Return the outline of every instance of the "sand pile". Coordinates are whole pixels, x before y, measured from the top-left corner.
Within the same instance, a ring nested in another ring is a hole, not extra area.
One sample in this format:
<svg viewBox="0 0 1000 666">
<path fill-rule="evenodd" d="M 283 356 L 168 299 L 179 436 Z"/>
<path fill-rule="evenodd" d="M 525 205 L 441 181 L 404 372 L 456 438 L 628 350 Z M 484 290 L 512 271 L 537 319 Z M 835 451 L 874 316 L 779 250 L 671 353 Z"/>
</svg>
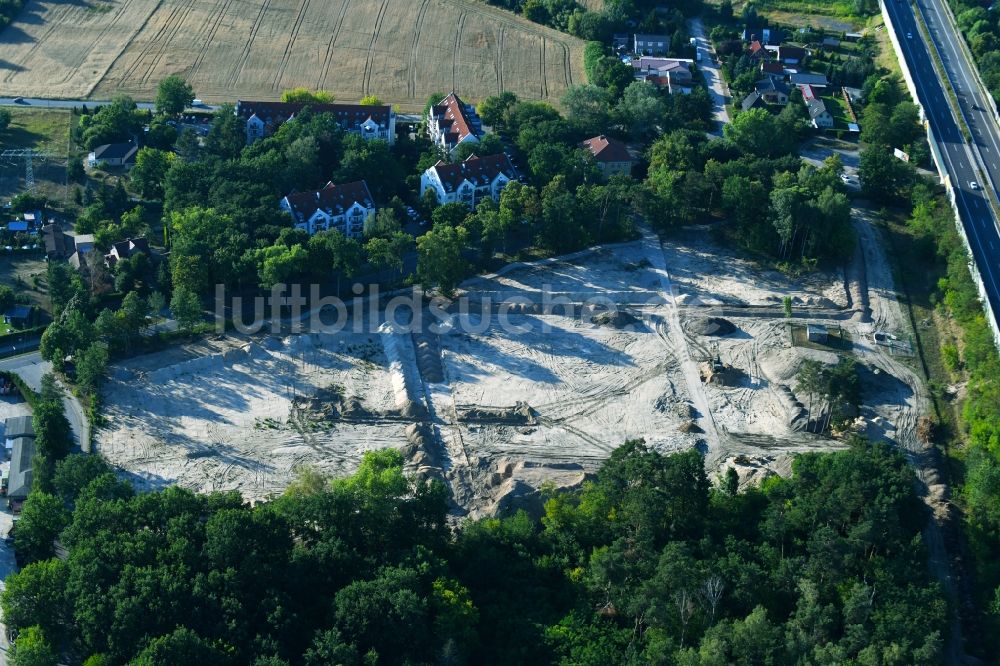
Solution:
<svg viewBox="0 0 1000 666">
<path fill-rule="evenodd" d="M 796 377 L 800 366 L 803 360 L 810 359 L 829 365 L 834 365 L 839 361 L 836 353 L 801 347 L 788 347 L 775 349 L 758 358 L 762 372 L 770 381 L 785 384 L 792 382 Z"/>
<path fill-rule="evenodd" d="M 687 327 L 688 332 L 695 335 L 710 336 L 723 336 L 731 334 L 737 330 L 735 325 L 728 320 L 720 317 L 708 317 L 694 319 L 688 322 Z"/>
<path fill-rule="evenodd" d="M 343 387 L 332 385 L 317 391 L 312 397 L 298 397 L 293 400 L 293 408 L 311 419 L 331 421 L 340 420 L 363 420 L 372 418 L 376 415 L 363 407 L 361 400 L 355 396 L 346 396 Z"/>
<path fill-rule="evenodd" d="M 603 311 L 595 315 L 591 319 L 593 323 L 618 329 L 623 329 L 627 327 L 634 326 L 640 323 L 640 319 L 630 311 L 622 309 Z"/>
<path fill-rule="evenodd" d="M 462 421 L 469 422 L 492 423 L 514 425 L 534 425 L 538 423 L 535 411 L 525 402 L 519 401 L 512 407 L 505 408 L 491 407 L 473 407 L 462 410 L 459 416 Z"/>
</svg>

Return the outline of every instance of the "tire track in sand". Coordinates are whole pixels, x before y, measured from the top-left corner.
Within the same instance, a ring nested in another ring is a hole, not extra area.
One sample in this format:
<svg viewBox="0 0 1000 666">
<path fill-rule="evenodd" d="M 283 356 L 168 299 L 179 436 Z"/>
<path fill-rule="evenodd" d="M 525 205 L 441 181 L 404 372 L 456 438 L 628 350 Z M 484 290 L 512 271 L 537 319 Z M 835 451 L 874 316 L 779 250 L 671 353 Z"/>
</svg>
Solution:
<svg viewBox="0 0 1000 666">
<path fill-rule="evenodd" d="M 162 36 L 172 24 L 177 12 L 180 11 L 180 5 L 173 5 L 166 17 L 150 40 L 142 47 L 132 61 L 127 67 L 119 79 L 119 84 L 123 84 L 127 81 L 131 80 L 142 65 L 150 53 L 160 42 Z"/>
<path fill-rule="evenodd" d="M 362 91 L 364 95 L 368 95 L 370 91 L 370 84 L 375 52 L 375 45 L 379 36 L 389 2 L 389 0 L 383 0 L 376 18 L 374 29 L 368 50 L 362 84 Z"/>
<path fill-rule="evenodd" d="M 497 77 L 498 94 L 504 93 L 503 66 L 503 54 L 505 49 L 506 35 L 507 28 L 506 24 L 501 23 L 500 26 L 498 39 L 496 49 L 496 59 L 495 66 Z"/>
<path fill-rule="evenodd" d="M 48 25 L 46 30 L 39 37 L 34 40 L 34 43 L 21 60 L 22 62 L 27 63 L 34 55 L 47 41 L 52 34 L 63 25 L 63 17 L 72 9 L 72 5 L 67 4 L 60 7 L 61 11 L 55 16 L 48 20 Z M 18 72 L 18 68 L 12 68 L 10 72 L 4 77 L 4 82 L 9 82 Z M 124 11 L 124 5 L 119 11 Z"/>
</svg>

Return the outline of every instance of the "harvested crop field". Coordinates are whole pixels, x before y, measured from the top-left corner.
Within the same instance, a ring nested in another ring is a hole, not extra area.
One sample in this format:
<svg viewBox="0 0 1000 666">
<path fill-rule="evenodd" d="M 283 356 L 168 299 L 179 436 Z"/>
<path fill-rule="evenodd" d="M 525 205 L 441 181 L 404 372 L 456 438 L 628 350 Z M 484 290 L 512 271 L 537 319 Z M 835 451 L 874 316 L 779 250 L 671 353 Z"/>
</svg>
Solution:
<svg viewBox="0 0 1000 666">
<path fill-rule="evenodd" d="M 89 0 L 78 4 L 44 0 L 30 3 L 17 21 L 0 33 L 0 93 L 8 95 L 104 99 L 121 92 L 151 99 L 160 78 L 177 73 L 190 80 L 200 98 L 214 103 L 242 98 L 276 99 L 284 89 L 300 86 L 328 90 L 347 102 L 371 93 L 407 109 L 421 108 L 429 95 L 453 89 L 473 101 L 504 90 L 532 99 L 558 98 L 569 85 L 584 82 L 581 41 L 472 0 Z"/>
</svg>

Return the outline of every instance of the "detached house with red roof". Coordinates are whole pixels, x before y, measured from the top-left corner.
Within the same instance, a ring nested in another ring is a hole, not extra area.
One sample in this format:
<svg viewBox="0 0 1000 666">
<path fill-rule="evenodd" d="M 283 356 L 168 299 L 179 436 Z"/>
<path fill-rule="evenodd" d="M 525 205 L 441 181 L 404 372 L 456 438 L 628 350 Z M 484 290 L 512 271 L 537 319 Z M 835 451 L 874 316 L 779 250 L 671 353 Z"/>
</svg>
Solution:
<svg viewBox="0 0 1000 666">
<path fill-rule="evenodd" d="M 580 147 L 589 151 L 594 157 L 600 169 L 605 177 L 610 177 L 616 174 L 630 175 L 635 162 L 624 143 L 616 139 L 600 135 L 581 142 Z"/>
<path fill-rule="evenodd" d="M 365 181 L 358 181 L 339 185 L 331 182 L 318 191 L 297 192 L 290 194 L 281 201 L 280 208 L 293 217 L 294 227 L 307 231 L 311 235 L 321 231 L 335 229 L 351 239 L 363 237 L 365 220 L 376 212 L 373 200 Z"/>
<path fill-rule="evenodd" d="M 473 155 L 462 162 L 451 164 L 441 161 L 428 169 L 421 176 L 421 197 L 429 190 L 435 192 L 439 204 L 452 203 L 463 203 L 474 209 L 480 202 L 488 198 L 499 201 L 501 191 L 511 181 L 517 179 L 517 174 L 509 158 L 505 153 L 495 155 L 480 157 Z"/>
<path fill-rule="evenodd" d="M 395 140 L 396 113 L 387 105 L 334 104 L 245 101 L 239 100 L 236 106 L 236 115 L 244 119 L 246 123 L 246 140 L 248 144 L 272 134 L 284 123 L 292 119 L 307 106 L 313 114 L 330 114 L 335 118 L 343 131 L 359 135 L 367 140 L 378 139 L 385 140 L 391 147 Z"/>
<path fill-rule="evenodd" d="M 478 143 L 480 137 L 483 133 L 481 121 L 472 106 L 465 103 L 453 92 L 428 110 L 427 121 L 428 133 L 433 143 L 444 153 L 452 156 L 458 146 L 463 143 Z"/>
</svg>

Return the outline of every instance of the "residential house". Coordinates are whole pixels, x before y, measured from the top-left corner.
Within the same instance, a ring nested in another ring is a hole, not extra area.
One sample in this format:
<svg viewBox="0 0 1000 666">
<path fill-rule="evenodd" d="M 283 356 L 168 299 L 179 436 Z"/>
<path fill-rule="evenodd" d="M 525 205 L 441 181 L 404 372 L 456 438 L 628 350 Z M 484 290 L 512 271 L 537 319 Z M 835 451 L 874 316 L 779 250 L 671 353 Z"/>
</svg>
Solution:
<svg viewBox="0 0 1000 666">
<path fill-rule="evenodd" d="M 144 254 L 149 255 L 150 251 L 148 241 L 143 237 L 128 239 L 113 244 L 110 251 L 104 255 L 105 263 L 110 267 L 114 266 L 118 260 L 131 258 L 137 254 Z"/>
<path fill-rule="evenodd" d="M 464 143 L 478 143 L 479 137 L 483 135 L 482 124 L 473 106 L 465 103 L 453 92 L 437 103 L 428 110 L 427 123 L 429 136 L 434 144 L 444 153 L 454 157 L 457 147 Z"/>
<path fill-rule="evenodd" d="M 83 253 L 88 253 L 94 250 L 95 246 L 95 238 L 93 234 L 73 234 L 74 247 L 76 252 Z"/>
<path fill-rule="evenodd" d="M 773 79 L 784 80 L 785 76 L 785 69 L 783 63 L 776 61 L 762 61 L 760 64 L 760 71 L 762 76 Z"/>
<path fill-rule="evenodd" d="M 100 164 L 104 164 L 108 166 L 125 167 L 133 165 L 138 151 L 138 146 L 132 141 L 124 143 L 115 143 L 98 146 L 94 151 L 90 152 L 87 158 L 87 166 L 92 168 Z"/>
<path fill-rule="evenodd" d="M 65 259 L 74 253 L 76 249 L 73 235 L 68 233 L 64 232 L 60 224 L 55 222 L 42 226 L 42 232 L 45 245 L 46 254 L 49 259 Z"/>
<path fill-rule="evenodd" d="M 670 93 L 681 92 L 690 92 L 693 82 L 693 78 L 690 68 L 691 59 L 677 59 L 648 57 L 644 56 L 632 61 L 632 65 L 637 78 L 650 82 L 658 87 L 668 89 Z"/>
<path fill-rule="evenodd" d="M 31 490 L 33 477 L 32 464 L 35 452 L 34 438 L 21 436 L 14 439 L 12 443 L 12 447 L 7 490 L 8 503 L 20 502 L 27 498 Z"/>
<path fill-rule="evenodd" d="M 25 328 L 31 323 L 33 312 L 33 307 L 28 305 L 22 305 L 18 304 L 8 308 L 3 314 L 4 323 L 19 328 Z"/>
<path fill-rule="evenodd" d="M 270 135 L 284 123 L 292 119 L 307 107 L 313 114 L 329 114 L 334 117 L 344 132 L 358 135 L 367 140 L 382 139 L 392 146 L 395 141 L 396 115 L 390 105 L 332 104 L 317 103 L 248 101 L 238 100 L 235 114 L 246 121 L 245 131 L 247 144 Z"/>
<path fill-rule="evenodd" d="M 22 218 L 23 222 L 27 225 L 29 231 L 39 228 L 41 226 L 43 219 L 42 211 L 36 210 L 34 211 L 30 211 L 23 213 Z"/>
<path fill-rule="evenodd" d="M 790 74 L 789 80 L 791 84 L 800 87 L 805 86 L 820 87 L 824 87 L 828 86 L 828 82 L 827 78 L 824 74 L 802 73 Z"/>
<path fill-rule="evenodd" d="M 771 52 L 759 41 L 755 40 L 750 43 L 747 54 L 752 60 L 764 60 L 771 57 Z"/>
<path fill-rule="evenodd" d="M 765 103 L 769 104 L 786 105 L 789 100 L 789 88 L 783 81 L 766 78 L 755 83 L 755 91 L 761 96 Z"/>
<path fill-rule="evenodd" d="M 799 65 L 805 62 L 807 55 L 806 49 L 796 46 L 787 45 L 783 44 L 778 47 L 777 52 L 779 61 L 786 65 Z"/>
<path fill-rule="evenodd" d="M 805 102 L 812 126 L 816 128 L 832 128 L 834 125 L 834 120 L 832 116 L 829 112 L 824 101 L 820 98 L 813 96 L 807 99 L 804 93 L 804 98 Z"/>
<path fill-rule="evenodd" d="M 629 152 L 625 143 L 615 139 L 600 135 L 581 142 L 580 147 L 586 149 L 593 155 L 605 177 L 609 177 L 616 174 L 630 175 L 636 161 Z"/>
<path fill-rule="evenodd" d="M 344 184 L 329 183 L 318 191 L 297 192 L 287 195 L 280 203 L 280 208 L 292 216 L 295 227 L 306 231 L 311 235 L 324 230 L 335 229 L 351 239 L 363 237 L 365 221 L 377 211 L 366 182 L 362 180 Z"/>
<path fill-rule="evenodd" d="M 741 106 L 742 111 L 747 111 L 754 108 L 766 108 L 766 104 L 760 94 L 756 92 L 752 92 L 743 99 Z"/>
<path fill-rule="evenodd" d="M 668 35 L 643 34 L 634 34 L 634 53 L 638 55 L 659 56 L 665 56 L 669 53 L 670 39 Z"/>
<path fill-rule="evenodd" d="M 504 153 L 495 155 L 480 157 L 474 155 L 459 163 L 448 163 L 441 161 L 426 170 L 421 177 L 421 197 L 429 190 L 435 192 L 439 204 L 461 202 L 472 208 L 487 197 L 499 202 L 501 190 L 511 181 L 517 179 L 517 173 L 508 156 Z"/>
</svg>

